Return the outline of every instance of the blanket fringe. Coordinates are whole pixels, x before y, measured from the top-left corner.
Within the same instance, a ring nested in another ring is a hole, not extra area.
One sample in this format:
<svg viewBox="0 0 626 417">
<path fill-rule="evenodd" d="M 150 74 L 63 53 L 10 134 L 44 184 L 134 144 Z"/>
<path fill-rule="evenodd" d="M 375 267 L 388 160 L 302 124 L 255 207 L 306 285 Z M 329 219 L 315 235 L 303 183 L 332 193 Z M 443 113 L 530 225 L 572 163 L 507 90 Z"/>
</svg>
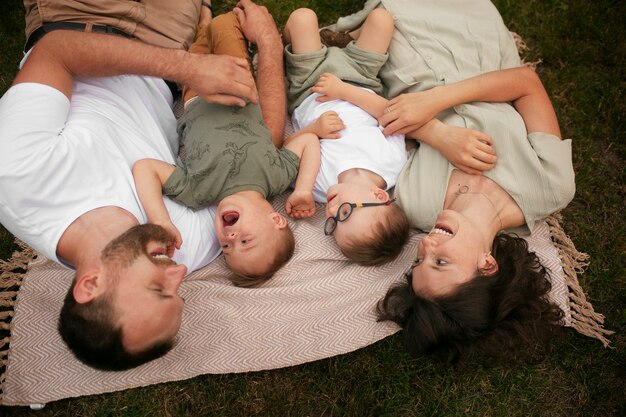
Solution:
<svg viewBox="0 0 626 417">
<path fill-rule="evenodd" d="M 519 54 L 520 54 L 522 64 L 531 68 L 536 71 L 537 66 L 543 62 L 540 58 L 536 61 L 526 61 L 526 54 L 530 49 L 520 35 L 516 33 L 511 31 L 511 35 L 512 35 Z"/>
<path fill-rule="evenodd" d="M 10 330 L 10 323 L 14 313 L 15 300 L 25 272 L 29 263 L 34 258 L 35 253 L 32 249 L 22 242 L 16 239 L 16 243 L 21 249 L 14 251 L 9 260 L 0 260 L 0 308 L 0 329 L 8 333 Z M 9 361 L 11 335 L 0 339 L 0 404 L 2 401 L 3 395 L 2 388 L 5 384 L 6 372 L 6 367 Z"/>
<path fill-rule="evenodd" d="M 550 233 L 551 238 L 558 250 L 565 277 L 565 281 L 569 289 L 569 303 L 571 319 L 569 325 L 583 335 L 594 338 L 600 341 L 604 347 L 609 347 L 610 343 L 607 337 L 615 332 L 603 328 L 604 315 L 595 312 L 593 306 L 587 299 L 580 285 L 577 275 L 583 273 L 585 269 L 589 264 L 589 255 L 578 251 L 570 238 L 564 231 L 561 225 L 562 215 L 557 212 L 546 218 Z"/>
</svg>

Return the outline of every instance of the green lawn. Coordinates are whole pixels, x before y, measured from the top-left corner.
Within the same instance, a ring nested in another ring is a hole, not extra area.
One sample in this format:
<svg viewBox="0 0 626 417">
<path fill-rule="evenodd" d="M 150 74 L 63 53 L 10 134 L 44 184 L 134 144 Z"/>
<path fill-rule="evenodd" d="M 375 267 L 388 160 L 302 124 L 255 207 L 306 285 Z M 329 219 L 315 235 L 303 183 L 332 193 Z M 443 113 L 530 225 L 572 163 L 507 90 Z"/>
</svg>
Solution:
<svg viewBox="0 0 626 417">
<path fill-rule="evenodd" d="M 605 0 L 494 0 L 510 29 L 522 35 L 530 48 L 530 60 L 541 58 L 543 62 L 538 71 L 554 102 L 564 137 L 573 138 L 577 191 L 575 199 L 564 212 L 564 227 L 579 249 L 590 254 L 591 263 L 580 282 L 596 310 L 606 315 L 606 327 L 618 332 L 611 337 L 614 349 L 606 349 L 597 341 L 568 330 L 564 338 L 555 342 L 552 350 L 527 362 L 512 363 L 502 366 L 485 363 L 471 363 L 461 368 L 453 368 L 429 358 L 412 359 L 403 352 L 397 335 L 357 352 L 291 368 L 245 374 L 201 376 L 185 381 L 96 396 L 58 401 L 47 405 L 38 416 L 262 415 L 275 416 L 361 415 L 388 416 L 420 415 L 527 416 L 626 416 L 626 340 L 625 229 L 624 214 L 626 185 L 624 181 L 626 54 L 622 33 L 626 27 L 626 2 Z M 0 93 L 7 89 L 15 73 L 23 42 L 23 12 L 20 0 L 1 0 L 0 5 Z M 281 26 L 293 8 L 307 6 L 317 10 L 323 23 L 330 23 L 338 17 L 360 9 L 363 2 L 340 0 L 277 1 L 264 1 Z M 16 247 L 10 234 L 0 227 L 0 259 L 7 259 Z M 28 413 L 26 408 L 0 407 L 2 416 Z M 236 1 L 216 2 L 218 11 L 226 11 Z"/>
</svg>

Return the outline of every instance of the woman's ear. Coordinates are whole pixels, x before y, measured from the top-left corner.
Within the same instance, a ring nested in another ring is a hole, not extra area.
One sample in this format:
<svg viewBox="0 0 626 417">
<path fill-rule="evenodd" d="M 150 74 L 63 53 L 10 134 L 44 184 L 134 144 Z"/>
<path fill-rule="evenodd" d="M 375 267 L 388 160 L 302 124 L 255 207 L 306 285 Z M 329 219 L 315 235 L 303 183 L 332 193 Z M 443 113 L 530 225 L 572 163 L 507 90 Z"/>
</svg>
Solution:
<svg viewBox="0 0 626 417">
<path fill-rule="evenodd" d="M 99 295 L 102 290 L 100 277 L 97 270 L 92 270 L 76 278 L 77 280 L 76 284 L 73 289 L 73 296 L 76 302 L 80 304 L 84 304 L 92 301 Z"/>
<path fill-rule="evenodd" d="M 272 212 L 271 215 L 272 220 L 273 220 L 280 230 L 288 226 L 288 222 L 284 216 L 277 212 Z"/>
<path fill-rule="evenodd" d="M 379 201 L 382 202 L 387 202 L 390 198 L 389 199 L 389 195 L 386 191 L 379 188 L 376 188 L 374 191 L 375 198 Z"/>
<path fill-rule="evenodd" d="M 484 256 L 483 260 L 479 266 L 480 273 L 484 276 L 492 276 L 498 272 L 499 268 L 498 264 L 491 252 L 487 252 Z"/>
</svg>

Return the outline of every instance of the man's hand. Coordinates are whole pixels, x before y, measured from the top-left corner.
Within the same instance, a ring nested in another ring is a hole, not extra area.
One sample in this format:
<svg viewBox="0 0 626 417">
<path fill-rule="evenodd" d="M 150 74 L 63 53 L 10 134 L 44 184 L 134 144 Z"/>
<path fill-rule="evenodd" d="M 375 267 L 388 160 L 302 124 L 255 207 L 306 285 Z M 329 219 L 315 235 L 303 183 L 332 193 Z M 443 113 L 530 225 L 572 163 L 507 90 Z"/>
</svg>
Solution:
<svg viewBox="0 0 626 417">
<path fill-rule="evenodd" d="M 249 0 L 241 0 L 233 10 L 238 19 L 244 35 L 247 40 L 257 45 L 267 43 L 265 42 L 275 43 L 283 48 L 280 40 L 280 36 L 273 18 L 266 7 L 258 5 Z"/>
<path fill-rule="evenodd" d="M 316 208 L 314 199 L 311 192 L 303 192 L 294 190 L 287 200 L 285 206 L 286 211 L 289 216 L 299 219 L 314 216 Z"/>
<path fill-rule="evenodd" d="M 190 67 L 192 71 L 188 75 L 187 84 L 208 102 L 217 103 L 225 105 L 237 105 L 242 107 L 246 105 L 246 99 L 253 103 L 258 103 L 258 95 L 254 78 L 250 72 L 246 59 L 225 55 L 203 54 L 189 54 L 191 62 Z"/>
<path fill-rule="evenodd" d="M 315 85 L 311 89 L 312 92 L 322 94 L 322 96 L 318 97 L 315 101 L 321 102 L 325 102 L 336 99 L 343 99 L 341 95 L 342 92 L 345 88 L 343 81 L 333 74 L 327 73 L 323 73 L 319 78 Z"/>
<path fill-rule="evenodd" d="M 335 111 L 327 111 L 320 116 L 311 126 L 313 133 L 321 139 L 337 139 L 341 137 L 339 131 L 345 129 L 345 126 L 342 120 Z"/>
</svg>

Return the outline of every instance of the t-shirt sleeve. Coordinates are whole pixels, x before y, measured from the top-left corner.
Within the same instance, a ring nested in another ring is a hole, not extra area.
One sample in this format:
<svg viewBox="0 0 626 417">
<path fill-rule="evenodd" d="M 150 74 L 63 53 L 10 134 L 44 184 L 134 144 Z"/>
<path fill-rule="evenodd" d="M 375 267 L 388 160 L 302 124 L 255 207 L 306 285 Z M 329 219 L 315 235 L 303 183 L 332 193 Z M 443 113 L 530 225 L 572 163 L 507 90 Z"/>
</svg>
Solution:
<svg viewBox="0 0 626 417">
<path fill-rule="evenodd" d="M 562 140 L 551 134 L 540 132 L 528 133 L 528 139 L 536 154 L 544 174 L 544 176 L 549 182 L 554 194 L 555 210 L 561 209 L 568 205 L 573 198 L 575 193 L 575 176 L 572 162 L 571 139 Z"/>
<path fill-rule="evenodd" d="M 181 167 L 177 166 L 171 175 L 163 185 L 163 194 L 170 197 L 174 200 L 192 209 L 197 209 L 207 207 L 211 202 L 206 201 L 206 196 L 198 195 L 194 191 L 198 185 L 190 176 L 187 170 Z"/>
<path fill-rule="evenodd" d="M 287 190 L 292 183 L 296 179 L 299 167 L 300 161 L 299 157 L 292 151 L 285 148 L 277 149 L 279 159 L 283 169 L 280 176 L 275 176 L 271 181 L 271 196 L 277 195 Z"/>
<path fill-rule="evenodd" d="M 38 149 L 49 146 L 55 146 L 54 139 L 63 131 L 69 113 L 70 103 L 67 97 L 59 91 L 46 85 L 35 83 L 21 83 L 10 88 L 2 98 L 0 102 L 0 163 L 6 169 L 18 168 L 18 165 L 23 165 L 25 161 L 10 157 L 16 154 L 22 154 L 21 149 Z"/>
</svg>

